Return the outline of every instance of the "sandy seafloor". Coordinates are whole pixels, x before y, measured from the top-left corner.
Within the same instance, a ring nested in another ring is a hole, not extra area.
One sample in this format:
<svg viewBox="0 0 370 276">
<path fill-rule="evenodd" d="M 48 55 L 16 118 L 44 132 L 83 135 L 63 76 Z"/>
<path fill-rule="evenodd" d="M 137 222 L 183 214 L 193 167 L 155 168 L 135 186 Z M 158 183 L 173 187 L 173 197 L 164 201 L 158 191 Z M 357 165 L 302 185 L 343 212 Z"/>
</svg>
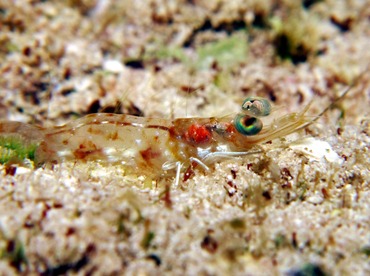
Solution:
<svg viewBox="0 0 370 276">
<path fill-rule="evenodd" d="M 215 162 L 208 171 L 195 170 L 195 176 L 175 187 L 172 176 L 152 185 L 142 172 L 127 173 L 122 166 L 95 162 L 67 162 L 35 168 L 30 164 L 1 166 L 0 191 L 0 274 L 49 275 L 370 275 L 370 179 L 369 170 L 370 118 L 370 72 L 365 72 L 345 98 L 309 127 L 291 135 L 259 146 L 263 153 Z M 238 111 L 245 96 L 256 95 L 270 99 L 275 107 L 272 117 L 301 110 L 312 101 L 308 114 L 314 118 L 364 72 L 370 62 L 370 0 L 282 1 L 265 0 L 241 1 L 151 1 L 76 0 L 64 1 L 0 1 L 0 112 L 2 120 L 13 120 L 46 126 L 60 125 L 89 113 L 107 111 L 164 118 L 221 116 Z M 319 151 L 315 154 L 309 153 L 315 148 Z"/>
</svg>

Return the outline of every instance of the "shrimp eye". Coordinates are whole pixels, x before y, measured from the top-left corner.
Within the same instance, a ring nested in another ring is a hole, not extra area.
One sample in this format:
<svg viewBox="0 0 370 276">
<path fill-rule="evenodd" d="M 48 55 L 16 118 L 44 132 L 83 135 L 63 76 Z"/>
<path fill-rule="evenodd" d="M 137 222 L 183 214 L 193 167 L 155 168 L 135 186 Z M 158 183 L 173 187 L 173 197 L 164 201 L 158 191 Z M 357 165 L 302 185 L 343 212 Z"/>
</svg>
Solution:
<svg viewBox="0 0 370 276">
<path fill-rule="evenodd" d="M 244 101 L 242 105 L 242 109 L 248 113 L 248 114 L 259 117 L 262 116 L 268 116 L 271 112 L 271 105 L 269 101 L 267 99 L 259 97 L 249 97 L 244 100 Z"/>
<path fill-rule="evenodd" d="M 261 120 L 257 118 L 242 114 L 237 114 L 234 120 L 234 125 L 238 132 L 244 135 L 249 136 L 255 135 L 259 133 L 262 129 L 263 125 Z"/>
</svg>

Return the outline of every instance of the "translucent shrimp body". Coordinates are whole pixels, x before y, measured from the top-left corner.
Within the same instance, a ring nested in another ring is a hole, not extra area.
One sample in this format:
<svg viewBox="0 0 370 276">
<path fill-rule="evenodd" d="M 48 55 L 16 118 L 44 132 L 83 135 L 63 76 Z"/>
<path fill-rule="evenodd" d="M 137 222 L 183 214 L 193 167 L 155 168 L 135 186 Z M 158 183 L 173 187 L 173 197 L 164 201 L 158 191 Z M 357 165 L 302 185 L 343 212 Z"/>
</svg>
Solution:
<svg viewBox="0 0 370 276">
<path fill-rule="evenodd" d="M 21 136 L 24 142 L 37 144 L 35 155 L 35 163 L 59 162 L 67 160 L 96 160 L 101 162 L 116 163 L 122 164 L 131 171 L 156 177 L 169 173 L 163 171 L 163 168 L 174 168 L 168 164 L 190 164 L 193 159 L 197 160 L 206 166 L 212 164 L 220 155 L 225 157 L 245 154 L 249 150 L 260 143 L 290 134 L 309 122 L 305 115 L 306 109 L 301 113 L 293 113 L 277 119 L 271 124 L 260 128 L 254 131 L 255 125 L 245 126 L 253 130 L 252 133 L 240 131 L 241 127 L 239 123 L 240 118 L 246 122 L 255 122 L 256 118 L 240 113 L 235 116 L 204 118 L 181 118 L 172 120 L 137 117 L 129 115 L 106 114 L 102 113 L 88 115 L 60 127 L 42 128 L 18 122 L 0 122 L 0 136 Z"/>
</svg>

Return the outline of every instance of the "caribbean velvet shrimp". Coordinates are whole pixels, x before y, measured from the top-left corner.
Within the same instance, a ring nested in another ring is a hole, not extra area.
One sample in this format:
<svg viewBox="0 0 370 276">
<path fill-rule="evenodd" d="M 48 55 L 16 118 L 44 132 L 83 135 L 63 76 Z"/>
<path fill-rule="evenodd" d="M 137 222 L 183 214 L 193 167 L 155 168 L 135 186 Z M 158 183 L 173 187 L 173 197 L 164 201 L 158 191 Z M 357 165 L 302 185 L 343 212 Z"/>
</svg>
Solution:
<svg viewBox="0 0 370 276">
<path fill-rule="evenodd" d="M 96 160 L 112 163 L 120 163 L 130 170 L 150 175 L 161 175 L 182 164 L 189 164 L 194 161 L 205 167 L 213 163 L 216 158 L 241 155 L 260 143 L 289 134 L 308 122 L 305 112 L 290 114 L 277 119 L 272 124 L 263 127 L 261 120 L 257 117 L 261 102 L 267 103 L 267 100 L 259 98 L 249 98 L 251 110 L 243 110 L 235 116 L 203 118 L 181 118 L 173 120 L 137 117 L 129 115 L 107 114 L 103 113 L 91 114 L 59 127 L 43 128 L 23 123 L 6 121 L 0 122 L 0 132 L 2 136 L 16 135 L 23 138 L 23 143 L 30 144 L 37 144 L 34 159 L 36 164 L 69 160 Z"/>
<path fill-rule="evenodd" d="M 269 116 L 272 107 L 267 99 L 256 97 L 249 97 L 243 102 L 240 112 L 236 114 L 222 117 L 200 118 L 180 118 L 173 120 L 138 117 L 129 115 L 107 114 L 103 113 L 91 114 L 73 121 L 63 126 L 48 128 L 43 128 L 24 123 L 7 121 L 0 122 L 0 137 L 14 137 L 26 145 L 35 145 L 34 160 L 35 164 L 62 162 L 68 160 L 81 160 L 85 161 L 96 160 L 101 162 L 116 163 L 122 164 L 127 170 L 155 178 L 159 178 L 169 175 L 175 176 L 178 184 L 182 168 L 188 168 L 200 165 L 207 170 L 211 164 L 222 158 L 252 154 L 254 148 L 264 142 L 288 135 L 310 124 L 330 108 L 333 104 L 347 94 L 348 89 L 324 111 L 313 119 L 306 115 L 309 105 L 300 112 L 288 114 L 276 119 L 264 126 L 260 117 Z"/>
</svg>

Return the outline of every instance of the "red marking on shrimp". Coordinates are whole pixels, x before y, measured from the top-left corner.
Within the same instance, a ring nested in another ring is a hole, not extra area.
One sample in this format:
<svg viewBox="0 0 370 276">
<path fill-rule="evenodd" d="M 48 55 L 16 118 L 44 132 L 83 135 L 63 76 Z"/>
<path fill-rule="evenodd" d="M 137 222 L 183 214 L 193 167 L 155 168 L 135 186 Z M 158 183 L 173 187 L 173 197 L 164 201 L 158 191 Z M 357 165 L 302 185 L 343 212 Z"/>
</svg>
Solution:
<svg viewBox="0 0 370 276">
<path fill-rule="evenodd" d="M 210 130 L 205 126 L 196 124 L 191 124 L 193 125 L 190 125 L 186 133 L 185 134 L 185 139 L 190 143 L 195 145 L 199 145 L 208 143 L 211 139 L 212 138 L 212 134 Z"/>
<path fill-rule="evenodd" d="M 194 169 L 198 166 L 198 163 L 193 161 L 192 163 L 191 161 L 191 163 L 186 170 L 184 174 L 183 181 L 185 182 L 189 179 L 195 175 Z"/>
<path fill-rule="evenodd" d="M 148 162 L 152 159 L 154 159 L 160 157 L 161 153 L 153 150 L 150 146 L 149 148 L 148 148 L 144 150 L 140 151 L 140 153 L 144 160 L 146 160 Z"/>
</svg>

